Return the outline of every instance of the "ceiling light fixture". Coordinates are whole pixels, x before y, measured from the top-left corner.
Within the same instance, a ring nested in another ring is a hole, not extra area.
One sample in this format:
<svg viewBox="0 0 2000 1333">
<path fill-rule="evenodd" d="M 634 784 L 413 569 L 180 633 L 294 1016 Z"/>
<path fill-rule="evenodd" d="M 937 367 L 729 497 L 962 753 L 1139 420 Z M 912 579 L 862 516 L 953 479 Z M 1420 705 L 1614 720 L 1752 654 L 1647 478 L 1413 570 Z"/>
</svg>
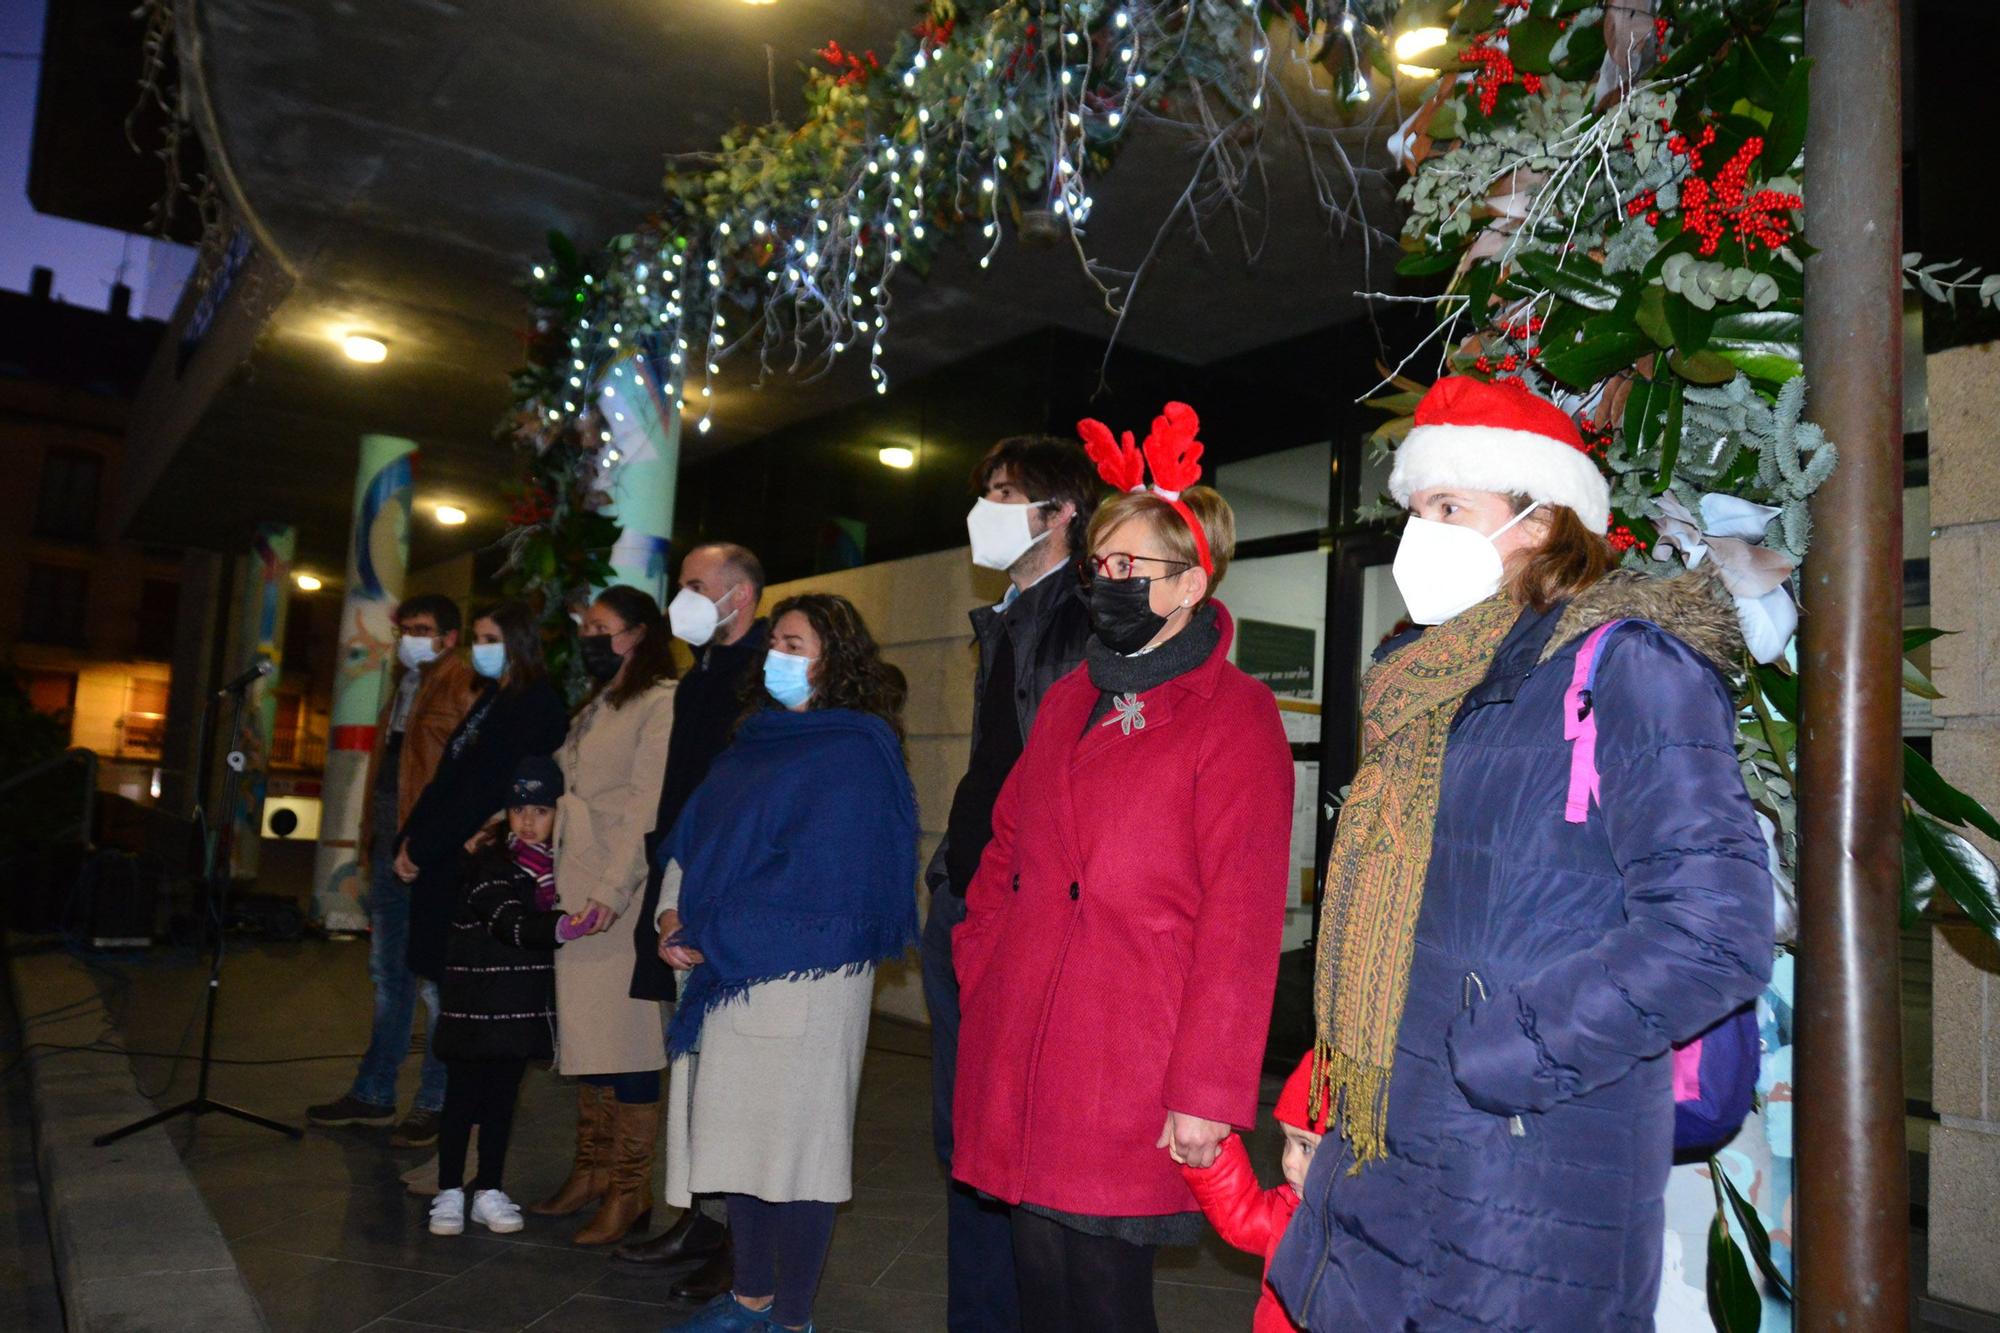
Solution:
<svg viewBox="0 0 2000 1333">
<path fill-rule="evenodd" d="M 342 336 L 342 348 L 348 358 L 357 362 L 372 364 L 384 362 L 387 355 L 387 343 L 380 338 L 358 333 L 349 333 Z"/>
<path fill-rule="evenodd" d="M 447 504 L 439 504 L 434 507 L 434 517 L 440 524 L 448 526 L 455 526 L 464 524 L 467 520 L 467 512 L 459 507 Z"/>
<path fill-rule="evenodd" d="M 1393 44 L 1393 52 L 1398 61 L 1409 61 L 1424 52 L 1444 45 L 1450 36 L 1443 27 L 1427 26 L 1408 30 L 1397 36 Z M 1441 71 L 1421 65 L 1398 64 L 1399 71 L 1415 78 L 1435 78 Z"/>
<path fill-rule="evenodd" d="M 888 446 L 880 449 L 878 453 L 879 462 L 894 469 L 905 470 L 912 468 L 915 463 L 915 454 L 912 449 L 901 446 Z"/>
<path fill-rule="evenodd" d="M 320 590 L 323 586 L 322 580 L 316 576 L 305 572 L 294 573 L 294 582 L 300 591 L 309 593 Z"/>
</svg>

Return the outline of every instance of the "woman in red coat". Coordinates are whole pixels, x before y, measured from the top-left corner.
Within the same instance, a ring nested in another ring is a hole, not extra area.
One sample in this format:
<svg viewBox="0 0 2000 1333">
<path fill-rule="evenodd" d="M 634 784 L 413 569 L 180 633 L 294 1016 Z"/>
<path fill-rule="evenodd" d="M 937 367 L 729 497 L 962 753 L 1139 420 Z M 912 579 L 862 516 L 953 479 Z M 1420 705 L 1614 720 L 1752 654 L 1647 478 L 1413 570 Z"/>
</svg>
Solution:
<svg viewBox="0 0 2000 1333">
<path fill-rule="evenodd" d="M 1051 688 L 995 810 L 994 828 L 953 941 L 963 1005 L 953 1167 L 957 1179 L 1012 1206 L 1023 1326 L 1041 1333 L 1151 1333 L 1153 1256 L 1161 1244 L 1196 1244 L 1206 1225 L 1176 1164 L 1211 1165 L 1231 1128 L 1252 1126 L 1285 912 L 1294 778 L 1289 747 L 1271 691 L 1228 663 L 1234 624 L 1212 595 L 1234 548 L 1234 515 L 1216 492 L 1200 487 L 1195 413 L 1170 403 L 1145 445 L 1155 487 L 1145 489 L 1139 451 L 1092 421 L 1079 427 L 1108 482 L 1128 493 L 1102 505 L 1088 532 L 1092 635 L 1084 665 Z"/>
</svg>

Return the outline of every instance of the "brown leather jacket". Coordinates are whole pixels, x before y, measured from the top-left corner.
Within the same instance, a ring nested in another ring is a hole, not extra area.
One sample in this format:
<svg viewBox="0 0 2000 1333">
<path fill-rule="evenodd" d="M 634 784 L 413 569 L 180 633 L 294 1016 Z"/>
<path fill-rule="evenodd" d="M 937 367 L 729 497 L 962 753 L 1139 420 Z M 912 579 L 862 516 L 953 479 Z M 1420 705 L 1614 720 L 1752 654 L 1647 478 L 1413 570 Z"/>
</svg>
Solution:
<svg viewBox="0 0 2000 1333">
<path fill-rule="evenodd" d="M 454 651 L 425 668 L 410 710 L 399 755 L 398 780 L 398 829 L 406 823 L 421 793 L 435 773 L 447 742 L 471 707 L 477 695 L 477 678 L 464 654 Z M 371 805 L 382 751 L 389 737 L 397 686 L 402 676 L 393 674 L 378 720 L 375 745 L 370 755 L 364 790 Z M 373 849 L 373 821 L 365 806 L 357 854 L 365 877 Z M 383 853 L 393 857 L 393 847 Z"/>
</svg>

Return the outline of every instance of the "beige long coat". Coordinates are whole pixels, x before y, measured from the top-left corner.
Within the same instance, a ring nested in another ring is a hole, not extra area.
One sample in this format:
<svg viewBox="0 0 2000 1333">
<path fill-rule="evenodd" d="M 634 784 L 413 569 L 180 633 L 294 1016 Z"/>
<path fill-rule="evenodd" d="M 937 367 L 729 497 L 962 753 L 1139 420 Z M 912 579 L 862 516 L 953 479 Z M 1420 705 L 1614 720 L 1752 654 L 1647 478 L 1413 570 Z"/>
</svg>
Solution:
<svg viewBox="0 0 2000 1333">
<path fill-rule="evenodd" d="M 592 898 L 613 908 L 619 917 L 609 930 L 569 942 L 556 952 L 558 1062 L 563 1075 L 604 1074 L 660 1069 L 666 1064 L 659 1003 L 628 996 L 634 963 L 634 933 L 647 871 L 644 842 L 656 818 L 673 718 L 675 683 L 666 680 L 616 708 L 599 698 L 578 714 L 558 755 L 566 786 L 557 808 L 555 875 L 560 907 L 567 912 L 580 912 Z"/>
</svg>

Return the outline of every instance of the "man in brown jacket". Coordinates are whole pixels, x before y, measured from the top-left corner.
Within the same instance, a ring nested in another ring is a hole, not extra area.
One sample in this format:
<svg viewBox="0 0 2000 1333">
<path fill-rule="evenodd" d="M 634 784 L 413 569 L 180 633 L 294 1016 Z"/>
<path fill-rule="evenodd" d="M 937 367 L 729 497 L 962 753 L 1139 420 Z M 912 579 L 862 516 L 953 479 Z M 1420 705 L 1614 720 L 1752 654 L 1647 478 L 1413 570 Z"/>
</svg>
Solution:
<svg viewBox="0 0 2000 1333">
<path fill-rule="evenodd" d="M 411 887 L 394 872 L 399 833 L 433 775 L 447 743 L 475 699 L 475 675 L 458 649 L 462 621 L 458 606 L 448 596 L 425 594 L 409 598 L 397 608 L 397 662 L 391 690 L 380 715 L 367 774 L 368 805 L 359 842 L 359 867 L 367 882 L 371 934 L 370 971 L 375 999 L 370 1045 L 349 1092 L 332 1102 L 307 1108 L 308 1120 L 319 1125 L 379 1124 L 395 1120 L 397 1075 L 410 1050 L 415 1004 L 421 996 L 426 1012 L 427 1042 L 419 1088 L 412 1109 L 390 1138 L 394 1147 L 422 1147 L 436 1142 L 445 1090 L 445 1068 L 430 1049 L 429 1035 L 435 1031 L 438 999 L 435 985 L 416 976 L 407 963 Z"/>
</svg>

